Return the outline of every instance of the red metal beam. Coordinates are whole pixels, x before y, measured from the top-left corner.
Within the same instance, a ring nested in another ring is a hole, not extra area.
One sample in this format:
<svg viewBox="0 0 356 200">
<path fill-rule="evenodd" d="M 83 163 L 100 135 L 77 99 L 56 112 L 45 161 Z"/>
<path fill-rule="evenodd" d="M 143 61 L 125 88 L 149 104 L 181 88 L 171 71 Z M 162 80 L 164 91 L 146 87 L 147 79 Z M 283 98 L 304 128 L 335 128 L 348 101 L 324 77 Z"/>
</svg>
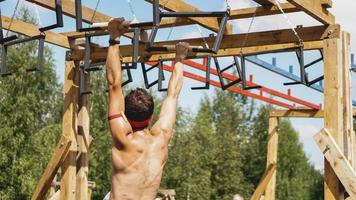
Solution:
<svg viewBox="0 0 356 200">
<path fill-rule="evenodd" d="M 265 92 L 277 97 L 279 97 L 293 102 L 314 109 L 319 110 L 321 109 L 320 105 L 317 105 L 298 98 L 291 96 L 290 93 L 286 94 L 280 92 L 272 89 L 261 86 L 262 87 L 258 89 L 262 92 L 259 93 L 262 95 L 264 91 Z M 205 71 L 207 67 L 203 64 L 198 63 L 191 60 L 186 60 L 182 62 L 184 63 L 184 64 L 199 70 Z M 222 73 L 222 76 L 227 79 L 232 81 L 237 79 L 238 77 L 228 73 Z M 246 82 L 249 87 L 253 86 L 257 86 L 259 84 L 253 83 L 252 80 Z M 211 74 L 215 75 L 219 75 L 218 74 L 217 70 L 211 68 Z"/>
<path fill-rule="evenodd" d="M 227 90 L 237 93 L 253 98 L 272 104 L 283 107 L 288 109 L 292 109 L 296 107 L 295 106 L 290 104 L 285 103 L 280 101 L 269 98 L 262 95 L 256 94 L 240 88 L 235 86 L 231 86 L 233 87 L 229 87 Z M 184 76 L 191 79 L 202 82 L 205 82 L 205 77 L 200 76 L 186 71 L 184 71 Z M 212 80 L 210 80 L 210 85 L 220 88 L 221 88 L 221 84 L 219 82 Z M 165 64 L 163 66 L 163 70 L 171 72 L 173 71 L 173 67 Z M 156 64 L 156 62 L 147 62 L 146 64 L 152 65 Z"/>
</svg>

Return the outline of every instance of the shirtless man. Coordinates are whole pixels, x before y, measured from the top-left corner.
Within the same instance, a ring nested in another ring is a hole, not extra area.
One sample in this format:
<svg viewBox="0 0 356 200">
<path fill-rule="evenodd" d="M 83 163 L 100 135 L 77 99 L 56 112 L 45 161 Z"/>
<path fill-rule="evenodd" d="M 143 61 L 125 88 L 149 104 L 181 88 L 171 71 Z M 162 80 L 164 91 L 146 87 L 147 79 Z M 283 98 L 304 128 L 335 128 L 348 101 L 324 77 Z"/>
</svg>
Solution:
<svg viewBox="0 0 356 200">
<path fill-rule="evenodd" d="M 154 107 L 153 98 L 143 89 L 137 89 L 132 91 L 124 98 L 121 86 L 122 79 L 121 74 L 120 52 L 118 42 L 121 35 L 127 31 L 129 25 L 124 23 L 124 18 L 119 19 L 113 19 L 108 23 L 108 28 L 110 39 L 106 65 L 107 69 L 107 78 L 109 89 L 109 95 L 108 118 L 112 136 L 112 160 L 113 172 L 112 177 L 111 200 L 154 200 L 160 185 L 163 169 L 167 161 L 168 153 L 168 145 L 171 138 L 176 118 L 176 110 L 178 97 L 183 83 L 183 67 L 182 60 L 186 57 L 188 50 L 188 43 L 178 43 L 176 46 L 176 62 L 169 83 L 167 96 L 163 103 L 158 121 L 152 127 L 150 131 L 147 128 L 152 118 Z"/>
</svg>

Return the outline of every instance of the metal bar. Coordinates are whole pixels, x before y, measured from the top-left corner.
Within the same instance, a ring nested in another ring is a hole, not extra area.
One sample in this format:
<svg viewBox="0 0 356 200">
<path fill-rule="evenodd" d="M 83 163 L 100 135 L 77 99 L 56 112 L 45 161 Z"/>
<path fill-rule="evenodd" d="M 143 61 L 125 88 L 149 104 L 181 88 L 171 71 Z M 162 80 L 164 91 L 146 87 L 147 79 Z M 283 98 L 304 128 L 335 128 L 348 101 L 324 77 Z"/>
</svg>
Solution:
<svg viewBox="0 0 356 200">
<path fill-rule="evenodd" d="M 135 28 L 134 31 L 134 36 L 132 40 L 133 51 L 132 54 L 132 66 L 131 64 L 132 69 L 137 69 L 138 56 L 139 52 L 139 48 L 140 32 L 141 32 L 140 28 Z"/>
<path fill-rule="evenodd" d="M 205 77 L 205 86 L 199 87 L 191 87 L 192 90 L 206 90 L 210 89 L 210 81 L 211 67 L 210 69 L 211 63 L 211 56 L 207 56 L 206 61 L 206 65 L 207 67 L 205 71 L 206 72 Z"/>
<path fill-rule="evenodd" d="M 184 18 L 193 17 L 225 17 L 223 16 L 227 13 L 225 12 L 203 12 L 199 11 L 201 12 L 161 12 L 160 15 L 161 18 L 166 17 L 180 17 Z"/>
<path fill-rule="evenodd" d="M 20 39 L 15 40 L 8 42 L 4 45 L 9 46 L 10 46 L 22 43 L 29 42 L 35 40 L 44 39 L 45 37 L 45 35 L 36 35 L 38 36 L 31 37 Z"/>
<path fill-rule="evenodd" d="M 355 55 L 353 54 L 351 54 L 351 64 L 352 68 L 356 68 L 355 57 Z"/>
<path fill-rule="evenodd" d="M 241 70 L 242 76 L 240 77 L 242 81 L 242 86 L 244 90 L 247 90 L 258 89 L 262 87 L 258 85 L 250 86 L 247 85 L 246 72 L 246 61 L 245 56 L 242 56 L 240 57 L 241 61 Z"/>
<path fill-rule="evenodd" d="M 76 17 L 75 15 L 76 23 L 76 29 L 78 32 L 83 28 L 82 21 L 82 9 L 81 11 L 82 5 L 81 0 L 75 0 L 75 13 Z"/>
<path fill-rule="evenodd" d="M 158 79 L 150 83 L 149 82 L 147 73 L 153 69 L 158 66 L 158 63 L 157 63 L 151 67 L 147 69 L 146 68 L 145 63 L 141 63 L 142 70 L 143 74 L 144 81 L 146 89 L 148 89 L 152 87 L 153 86 L 158 83 Z"/>
<path fill-rule="evenodd" d="M 225 12 L 224 17 L 222 19 L 220 23 L 220 27 L 216 38 L 212 49 L 213 53 L 214 51 L 216 54 L 219 49 L 221 45 L 221 42 L 226 29 L 226 26 L 229 16 L 227 12 Z"/>
<path fill-rule="evenodd" d="M 300 46 L 298 50 L 296 52 L 298 60 L 300 67 L 300 82 L 304 84 L 305 85 L 307 85 L 305 70 L 304 65 L 304 50 L 303 46 Z"/>
<path fill-rule="evenodd" d="M 169 89 L 167 88 L 163 88 L 164 73 L 163 68 L 163 61 L 159 60 L 161 61 L 158 61 L 158 70 L 159 68 L 158 73 L 158 91 L 163 92 L 163 91 L 167 91 Z"/>
<path fill-rule="evenodd" d="M 62 27 L 63 27 L 63 18 L 62 5 L 61 0 L 54 0 L 55 2 L 56 21 L 56 23 L 52 25 L 40 28 L 39 29 L 40 32 L 42 32 L 57 28 Z"/>
<path fill-rule="evenodd" d="M 154 26 L 158 26 L 160 25 L 161 17 L 161 12 L 159 8 L 159 0 L 154 0 L 153 7 L 153 22 Z"/>
<path fill-rule="evenodd" d="M 323 57 L 320 58 L 315 60 L 309 63 L 304 66 L 305 69 L 323 60 Z"/>
<path fill-rule="evenodd" d="M 312 85 L 320 81 L 324 80 L 324 75 L 321 76 L 309 82 L 308 81 L 308 85 Z"/>
<path fill-rule="evenodd" d="M 214 60 L 218 76 L 221 86 L 222 89 L 225 90 L 234 85 L 237 83 L 238 83 L 242 80 L 239 78 L 235 78 L 237 79 L 232 80 L 227 84 L 226 85 L 222 74 L 222 73 L 234 66 L 235 65 L 237 69 L 238 67 L 238 65 L 235 59 L 235 63 L 232 64 L 225 68 L 221 70 L 220 67 L 218 60 L 218 58 L 214 57 Z"/>
</svg>

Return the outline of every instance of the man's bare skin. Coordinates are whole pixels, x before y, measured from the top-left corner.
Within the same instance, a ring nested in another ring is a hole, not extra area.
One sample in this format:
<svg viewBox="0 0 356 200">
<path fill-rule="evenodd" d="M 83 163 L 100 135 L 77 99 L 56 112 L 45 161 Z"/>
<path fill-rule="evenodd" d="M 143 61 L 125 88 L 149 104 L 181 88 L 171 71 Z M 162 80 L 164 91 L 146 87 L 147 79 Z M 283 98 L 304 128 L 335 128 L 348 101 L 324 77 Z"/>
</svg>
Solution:
<svg viewBox="0 0 356 200">
<path fill-rule="evenodd" d="M 186 57 L 189 45 L 186 43 L 179 43 L 176 47 L 177 51 L 176 62 L 169 83 L 167 96 L 163 103 L 158 121 L 153 126 L 151 130 L 145 129 L 133 129 L 124 114 L 125 108 L 125 104 L 121 86 L 121 65 L 119 56 L 120 52 L 119 45 L 111 45 L 108 50 L 107 61 L 106 65 L 107 69 L 107 77 L 109 88 L 109 103 L 108 112 L 109 116 L 119 114 L 123 116 L 109 121 L 112 135 L 112 163 L 113 169 L 111 195 L 112 200 L 154 200 L 160 185 L 162 173 L 168 157 L 168 145 L 171 138 L 176 118 L 176 110 L 178 97 L 183 83 L 183 65 L 181 61 Z M 128 24 L 124 24 L 124 18 L 120 19 L 112 19 L 109 23 L 108 28 L 110 39 L 117 39 L 128 30 Z"/>
</svg>

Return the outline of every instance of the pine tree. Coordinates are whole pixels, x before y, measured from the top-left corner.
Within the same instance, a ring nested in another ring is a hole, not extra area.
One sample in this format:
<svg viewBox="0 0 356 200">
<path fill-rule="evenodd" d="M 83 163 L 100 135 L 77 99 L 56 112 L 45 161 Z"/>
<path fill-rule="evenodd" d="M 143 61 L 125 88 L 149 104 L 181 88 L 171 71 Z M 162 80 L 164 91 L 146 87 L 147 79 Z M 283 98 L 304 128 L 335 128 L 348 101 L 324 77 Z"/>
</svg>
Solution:
<svg viewBox="0 0 356 200">
<path fill-rule="evenodd" d="M 9 47 L 7 55 L 7 67 L 13 74 L 12 76 L 2 77 L 0 81 L 0 94 L 1 98 L 0 109 L 0 149 L 1 153 L 0 160 L 0 196 L 4 199 L 29 199 L 49 159 L 58 140 L 60 129 L 58 125 L 62 106 L 61 102 L 60 87 L 55 72 L 51 50 L 46 47 L 44 53 L 45 61 L 41 71 L 33 72 L 27 72 L 26 69 L 33 68 L 37 65 L 37 45 L 35 41 Z M 19 14 L 20 18 L 29 23 L 36 23 L 29 10 L 22 8 Z"/>
</svg>

